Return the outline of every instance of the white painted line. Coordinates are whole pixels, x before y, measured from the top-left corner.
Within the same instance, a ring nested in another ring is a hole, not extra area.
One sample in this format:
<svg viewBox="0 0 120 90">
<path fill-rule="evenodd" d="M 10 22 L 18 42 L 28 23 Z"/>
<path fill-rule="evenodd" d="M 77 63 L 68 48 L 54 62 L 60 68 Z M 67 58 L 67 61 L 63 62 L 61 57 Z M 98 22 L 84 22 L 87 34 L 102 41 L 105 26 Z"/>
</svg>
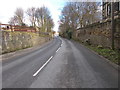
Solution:
<svg viewBox="0 0 120 90">
<path fill-rule="evenodd" d="M 62 41 L 60 47 L 62 47 L 63 43 Z"/>
<path fill-rule="evenodd" d="M 61 37 L 60 40 L 62 41 Z"/>
<path fill-rule="evenodd" d="M 56 52 L 58 52 L 60 48 L 61 47 L 59 47 Z"/>
<path fill-rule="evenodd" d="M 34 77 L 46 66 L 50 61 L 53 57 L 52 55 L 44 65 L 43 63 L 43 66 L 33 75 Z"/>
<path fill-rule="evenodd" d="M 62 42 L 61 46 L 61 48 L 63 44 Z"/>
</svg>

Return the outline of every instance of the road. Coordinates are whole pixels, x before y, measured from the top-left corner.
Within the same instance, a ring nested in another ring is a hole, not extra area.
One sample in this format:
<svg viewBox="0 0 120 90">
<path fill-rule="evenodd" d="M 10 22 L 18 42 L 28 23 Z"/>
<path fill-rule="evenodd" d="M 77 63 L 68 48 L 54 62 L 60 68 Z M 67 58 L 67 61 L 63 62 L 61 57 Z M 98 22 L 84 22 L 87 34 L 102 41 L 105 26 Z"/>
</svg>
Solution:
<svg viewBox="0 0 120 90">
<path fill-rule="evenodd" d="M 2 79 L 3 85 L 2 83 L 3 88 L 117 88 L 118 86 L 118 71 L 114 68 L 101 57 L 92 52 L 88 49 L 76 42 L 61 38 L 60 39 L 59 37 L 54 39 L 40 48 L 36 50 L 31 51 L 31 52 L 12 57 L 13 58 L 8 58 L 2 62 Z"/>
</svg>

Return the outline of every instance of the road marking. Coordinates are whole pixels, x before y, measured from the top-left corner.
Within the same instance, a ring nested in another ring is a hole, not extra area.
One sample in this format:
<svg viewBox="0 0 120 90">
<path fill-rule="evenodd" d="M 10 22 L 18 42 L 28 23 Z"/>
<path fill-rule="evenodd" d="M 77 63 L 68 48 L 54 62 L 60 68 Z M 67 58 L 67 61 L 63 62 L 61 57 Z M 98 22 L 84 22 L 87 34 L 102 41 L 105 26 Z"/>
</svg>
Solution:
<svg viewBox="0 0 120 90">
<path fill-rule="evenodd" d="M 33 75 L 34 77 L 46 66 L 50 61 L 53 57 L 52 55 L 44 65 L 43 63 L 43 66 Z"/>
<path fill-rule="evenodd" d="M 62 41 L 61 37 L 60 40 Z"/>
<path fill-rule="evenodd" d="M 58 52 L 60 48 L 61 47 L 59 47 L 56 52 Z"/>
<path fill-rule="evenodd" d="M 63 44 L 62 42 L 61 46 L 61 48 Z"/>
</svg>

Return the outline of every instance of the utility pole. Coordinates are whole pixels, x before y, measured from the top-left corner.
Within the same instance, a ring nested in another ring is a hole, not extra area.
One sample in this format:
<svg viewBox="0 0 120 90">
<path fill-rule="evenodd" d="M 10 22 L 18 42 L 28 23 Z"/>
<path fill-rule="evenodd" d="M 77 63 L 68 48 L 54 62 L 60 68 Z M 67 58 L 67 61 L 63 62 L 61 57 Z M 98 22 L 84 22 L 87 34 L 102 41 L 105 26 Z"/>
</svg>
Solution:
<svg viewBox="0 0 120 90">
<path fill-rule="evenodd" d="M 113 51 L 114 49 L 114 36 L 115 28 L 114 15 L 114 2 L 111 2 L 111 31 L 112 29 L 111 34 L 112 46 Z"/>
</svg>

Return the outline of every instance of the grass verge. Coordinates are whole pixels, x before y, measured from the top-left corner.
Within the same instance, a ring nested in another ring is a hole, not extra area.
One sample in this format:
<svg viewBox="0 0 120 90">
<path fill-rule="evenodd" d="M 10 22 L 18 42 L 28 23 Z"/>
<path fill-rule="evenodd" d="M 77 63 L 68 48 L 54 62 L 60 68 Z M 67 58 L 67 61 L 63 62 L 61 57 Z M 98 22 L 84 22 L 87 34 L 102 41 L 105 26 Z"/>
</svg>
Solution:
<svg viewBox="0 0 120 90">
<path fill-rule="evenodd" d="M 106 58 L 112 62 L 118 65 L 120 65 L 120 51 L 118 50 L 113 50 L 109 48 L 105 48 L 101 46 L 95 46 L 86 44 L 81 42 L 81 41 L 74 39 L 76 41 L 90 49 L 96 52 L 100 55 Z"/>
</svg>

